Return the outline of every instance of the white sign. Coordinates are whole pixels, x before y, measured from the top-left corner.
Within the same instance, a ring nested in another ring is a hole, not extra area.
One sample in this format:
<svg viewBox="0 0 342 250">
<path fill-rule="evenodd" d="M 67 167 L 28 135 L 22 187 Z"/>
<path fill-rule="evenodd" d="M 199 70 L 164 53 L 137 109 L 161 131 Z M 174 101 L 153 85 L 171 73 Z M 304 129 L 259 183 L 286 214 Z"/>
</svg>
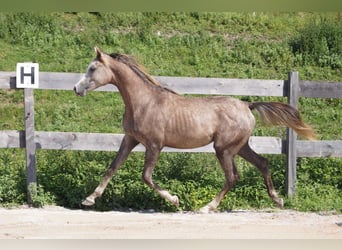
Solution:
<svg viewBox="0 0 342 250">
<path fill-rule="evenodd" d="M 19 88 L 38 88 L 39 86 L 39 64 L 37 63 L 17 63 L 16 72 L 16 87 Z"/>
</svg>

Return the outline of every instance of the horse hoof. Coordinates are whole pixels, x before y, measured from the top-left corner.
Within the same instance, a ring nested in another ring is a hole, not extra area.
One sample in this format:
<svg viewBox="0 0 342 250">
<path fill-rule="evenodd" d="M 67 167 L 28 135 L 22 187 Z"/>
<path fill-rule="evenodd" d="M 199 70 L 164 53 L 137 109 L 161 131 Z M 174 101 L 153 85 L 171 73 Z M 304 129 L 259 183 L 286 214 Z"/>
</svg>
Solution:
<svg viewBox="0 0 342 250">
<path fill-rule="evenodd" d="M 216 211 L 216 209 L 212 208 L 212 207 L 208 205 L 203 207 L 199 210 L 198 211 L 199 213 L 204 214 L 208 214 L 208 213 Z"/>
<path fill-rule="evenodd" d="M 210 210 L 208 206 L 204 206 L 206 207 L 203 207 L 197 211 L 201 214 L 208 214 Z"/>
<path fill-rule="evenodd" d="M 284 207 L 284 200 L 282 198 L 278 198 L 275 202 L 277 207 L 281 209 L 285 208 Z"/>
<path fill-rule="evenodd" d="M 94 199 L 87 197 L 83 202 L 82 200 L 82 205 L 87 206 L 91 206 L 95 204 L 95 203 Z"/>
<path fill-rule="evenodd" d="M 179 205 L 179 200 L 177 196 L 172 196 L 172 204 L 176 206 L 177 208 Z"/>
</svg>

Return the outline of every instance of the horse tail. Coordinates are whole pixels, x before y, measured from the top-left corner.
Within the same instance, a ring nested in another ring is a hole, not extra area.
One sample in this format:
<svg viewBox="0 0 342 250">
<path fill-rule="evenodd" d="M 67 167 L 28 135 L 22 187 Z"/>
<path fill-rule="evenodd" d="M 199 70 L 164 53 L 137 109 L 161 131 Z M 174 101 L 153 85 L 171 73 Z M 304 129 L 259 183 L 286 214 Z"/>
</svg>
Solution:
<svg viewBox="0 0 342 250">
<path fill-rule="evenodd" d="M 316 139 L 317 137 L 314 130 L 308 125 L 303 122 L 301 118 L 298 110 L 291 106 L 287 104 L 276 102 L 257 102 L 253 103 L 249 103 L 249 108 L 252 110 L 256 110 L 260 117 L 262 122 L 267 125 L 272 125 L 276 126 L 279 125 L 285 126 L 291 128 L 299 135 L 305 138 L 312 140 Z"/>
</svg>

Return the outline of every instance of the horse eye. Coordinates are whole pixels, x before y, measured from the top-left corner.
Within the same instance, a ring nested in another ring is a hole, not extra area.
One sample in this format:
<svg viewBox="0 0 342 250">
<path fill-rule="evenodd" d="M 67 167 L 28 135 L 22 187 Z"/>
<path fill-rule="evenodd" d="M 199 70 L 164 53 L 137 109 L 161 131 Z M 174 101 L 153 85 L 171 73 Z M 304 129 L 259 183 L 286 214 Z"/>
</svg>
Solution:
<svg viewBox="0 0 342 250">
<path fill-rule="evenodd" d="M 89 71 L 93 72 L 93 70 L 94 72 L 96 68 L 95 65 L 92 65 L 89 69 Z"/>
</svg>

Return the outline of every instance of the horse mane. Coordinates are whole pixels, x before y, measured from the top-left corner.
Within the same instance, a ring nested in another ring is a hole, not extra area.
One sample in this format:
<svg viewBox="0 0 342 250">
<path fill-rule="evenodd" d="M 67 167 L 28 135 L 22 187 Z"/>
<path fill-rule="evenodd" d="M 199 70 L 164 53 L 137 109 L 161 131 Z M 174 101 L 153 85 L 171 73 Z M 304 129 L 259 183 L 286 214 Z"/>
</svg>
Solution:
<svg viewBox="0 0 342 250">
<path fill-rule="evenodd" d="M 168 91 L 175 94 L 180 95 L 180 94 L 168 88 L 164 87 L 149 74 L 147 73 L 145 68 L 136 61 L 132 56 L 125 54 L 115 53 L 110 54 L 110 56 L 114 59 L 125 64 L 131 68 L 137 75 L 147 83 L 152 84 Z"/>
</svg>

